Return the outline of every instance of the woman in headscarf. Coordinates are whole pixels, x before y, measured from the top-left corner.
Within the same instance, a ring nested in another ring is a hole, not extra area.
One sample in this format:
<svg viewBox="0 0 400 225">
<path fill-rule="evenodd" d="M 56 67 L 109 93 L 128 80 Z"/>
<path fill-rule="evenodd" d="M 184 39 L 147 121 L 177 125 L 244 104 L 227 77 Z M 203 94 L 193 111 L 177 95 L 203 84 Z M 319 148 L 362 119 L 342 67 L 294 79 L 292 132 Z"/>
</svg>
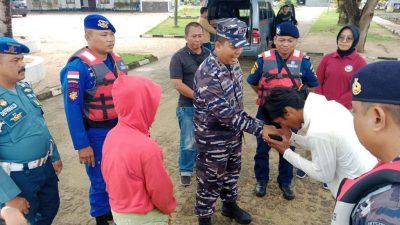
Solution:
<svg viewBox="0 0 400 225">
<path fill-rule="evenodd" d="M 359 29 L 353 25 L 346 25 L 340 29 L 336 39 L 337 45 L 337 50 L 323 57 L 317 69 L 317 75 L 321 85 L 316 89 L 316 93 L 322 94 L 329 100 L 335 100 L 350 110 L 352 107 L 351 100 L 352 98 L 350 86 L 350 81 L 354 73 L 366 64 L 366 61 L 357 53 L 356 49 L 359 39 Z"/>
</svg>

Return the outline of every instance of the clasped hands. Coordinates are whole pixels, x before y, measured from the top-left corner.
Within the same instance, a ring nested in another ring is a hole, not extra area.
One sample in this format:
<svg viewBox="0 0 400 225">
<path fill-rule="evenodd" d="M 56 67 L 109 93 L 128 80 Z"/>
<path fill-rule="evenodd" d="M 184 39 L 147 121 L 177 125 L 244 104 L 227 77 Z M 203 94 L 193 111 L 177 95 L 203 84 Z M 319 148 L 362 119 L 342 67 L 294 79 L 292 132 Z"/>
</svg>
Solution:
<svg viewBox="0 0 400 225">
<path fill-rule="evenodd" d="M 269 146 L 275 149 L 281 154 L 283 155 L 286 150 L 290 147 L 290 143 L 289 143 L 292 133 L 290 129 L 286 127 L 279 128 L 279 129 L 272 125 L 264 125 L 262 135 L 262 139 L 266 142 L 267 142 Z M 269 134 L 273 134 L 278 135 L 282 137 L 282 141 L 275 140 L 269 136 Z"/>
</svg>

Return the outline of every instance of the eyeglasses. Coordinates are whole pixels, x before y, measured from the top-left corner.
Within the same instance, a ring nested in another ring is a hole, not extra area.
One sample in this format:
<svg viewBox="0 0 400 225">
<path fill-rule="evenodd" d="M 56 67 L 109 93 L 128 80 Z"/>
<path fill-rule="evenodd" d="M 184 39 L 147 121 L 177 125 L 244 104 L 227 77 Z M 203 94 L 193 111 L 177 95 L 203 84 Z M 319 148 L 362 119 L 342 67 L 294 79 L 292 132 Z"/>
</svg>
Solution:
<svg viewBox="0 0 400 225">
<path fill-rule="evenodd" d="M 350 42 L 354 40 L 354 38 L 350 36 L 339 36 L 339 40 L 343 42 L 345 41 L 349 41 Z"/>
</svg>

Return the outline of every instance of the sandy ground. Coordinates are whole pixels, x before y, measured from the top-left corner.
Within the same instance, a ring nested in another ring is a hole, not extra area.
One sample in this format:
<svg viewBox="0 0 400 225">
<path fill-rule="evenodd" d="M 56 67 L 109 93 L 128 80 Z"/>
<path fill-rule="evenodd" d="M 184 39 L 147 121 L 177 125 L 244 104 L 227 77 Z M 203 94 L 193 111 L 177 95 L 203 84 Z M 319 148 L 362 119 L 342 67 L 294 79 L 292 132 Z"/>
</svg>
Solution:
<svg viewBox="0 0 400 225">
<path fill-rule="evenodd" d="M 170 85 L 168 68 L 171 54 L 185 44 L 183 39 L 140 39 L 137 34 L 145 31 L 139 24 L 148 27 L 167 16 L 163 14 L 149 15 L 154 20 L 145 20 L 139 15 L 132 15 L 112 14 L 113 18 L 120 26 L 129 26 L 140 31 L 127 33 L 117 31 L 117 51 L 151 52 L 159 57 L 159 61 L 142 67 L 130 72 L 132 74 L 139 74 L 149 77 L 162 85 L 163 94 L 157 116 L 151 132 L 153 138 L 157 140 L 163 148 L 165 159 L 165 164 L 175 185 L 174 193 L 178 202 L 176 211 L 172 215 L 172 225 L 188 225 L 197 224 L 197 219 L 193 214 L 196 187 L 195 183 L 188 187 L 179 187 L 178 153 L 179 135 L 179 129 L 175 114 L 175 109 L 178 95 Z M 239 204 L 253 215 L 253 225 L 290 225 L 294 224 L 317 225 L 329 224 L 334 202 L 330 192 L 322 189 L 322 184 L 309 178 L 301 179 L 293 178 L 293 187 L 297 197 L 292 201 L 288 201 L 283 198 L 276 181 L 278 161 L 278 154 L 272 150 L 270 154 L 270 179 L 266 196 L 260 199 L 254 195 L 255 180 L 253 170 L 256 139 L 250 135 L 245 135 L 245 141 L 243 145 L 242 170 L 239 182 L 240 193 Z M 54 98 L 43 101 L 46 118 L 50 129 L 58 145 L 64 164 L 64 169 L 60 177 L 60 183 L 61 207 L 54 223 L 56 225 L 91 225 L 96 224 L 89 214 L 88 191 L 89 183 L 83 166 L 78 163 L 77 153 L 73 149 L 69 135 L 63 108 L 62 97 L 58 96 Z M 37 35 L 44 47 L 42 52 L 36 54 L 41 56 L 46 60 L 47 81 L 37 85 L 35 91 L 58 84 L 58 72 L 70 54 L 84 44 L 81 28 L 81 21 L 85 14 L 76 14 L 65 16 L 47 15 L 30 15 L 31 19 L 29 25 L 23 22 L 23 18 L 16 18 L 15 26 L 19 32 L 27 29 Z M 314 43 L 313 53 L 324 48 L 326 52 L 334 50 L 330 41 L 326 45 L 323 36 L 318 39 L 308 39 L 307 32 L 309 26 L 315 18 L 315 9 L 305 9 L 297 13 L 299 19 L 301 32 L 306 38 L 300 41 L 300 50 L 306 43 Z M 256 96 L 249 86 L 245 84 L 245 110 L 254 116 L 256 111 L 255 102 Z M 214 217 L 214 224 L 219 225 L 237 224 L 232 220 L 224 217 L 220 214 L 220 200 L 217 204 L 217 211 Z M 67 18 L 78 25 L 68 26 L 68 32 L 59 34 L 65 28 L 58 28 L 58 24 Z M 253 63 L 253 59 L 241 59 L 244 75 L 248 74 Z M 37 23 L 41 23 L 44 19 L 55 25 L 48 29 L 53 32 L 46 32 L 46 28 L 35 27 Z M 312 57 L 315 62 L 319 61 L 321 57 Z M 397 55 L 398 50 L 393 49 Z"/>
</svg>

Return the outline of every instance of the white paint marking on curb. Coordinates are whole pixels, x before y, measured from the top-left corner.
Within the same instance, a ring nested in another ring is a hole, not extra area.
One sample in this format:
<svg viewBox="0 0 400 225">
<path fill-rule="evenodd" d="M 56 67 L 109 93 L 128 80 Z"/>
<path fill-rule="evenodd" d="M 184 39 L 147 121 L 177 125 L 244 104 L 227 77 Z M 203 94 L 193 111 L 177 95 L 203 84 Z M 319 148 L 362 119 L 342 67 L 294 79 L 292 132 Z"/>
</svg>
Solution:
<svg viewBox="0 0 400 225">
<path fill-rule="evenodd" d="M 138 62 L 140 66 L 150 63 L 149 59 L 146 59 L 142 60 Z"/>
</svg>

